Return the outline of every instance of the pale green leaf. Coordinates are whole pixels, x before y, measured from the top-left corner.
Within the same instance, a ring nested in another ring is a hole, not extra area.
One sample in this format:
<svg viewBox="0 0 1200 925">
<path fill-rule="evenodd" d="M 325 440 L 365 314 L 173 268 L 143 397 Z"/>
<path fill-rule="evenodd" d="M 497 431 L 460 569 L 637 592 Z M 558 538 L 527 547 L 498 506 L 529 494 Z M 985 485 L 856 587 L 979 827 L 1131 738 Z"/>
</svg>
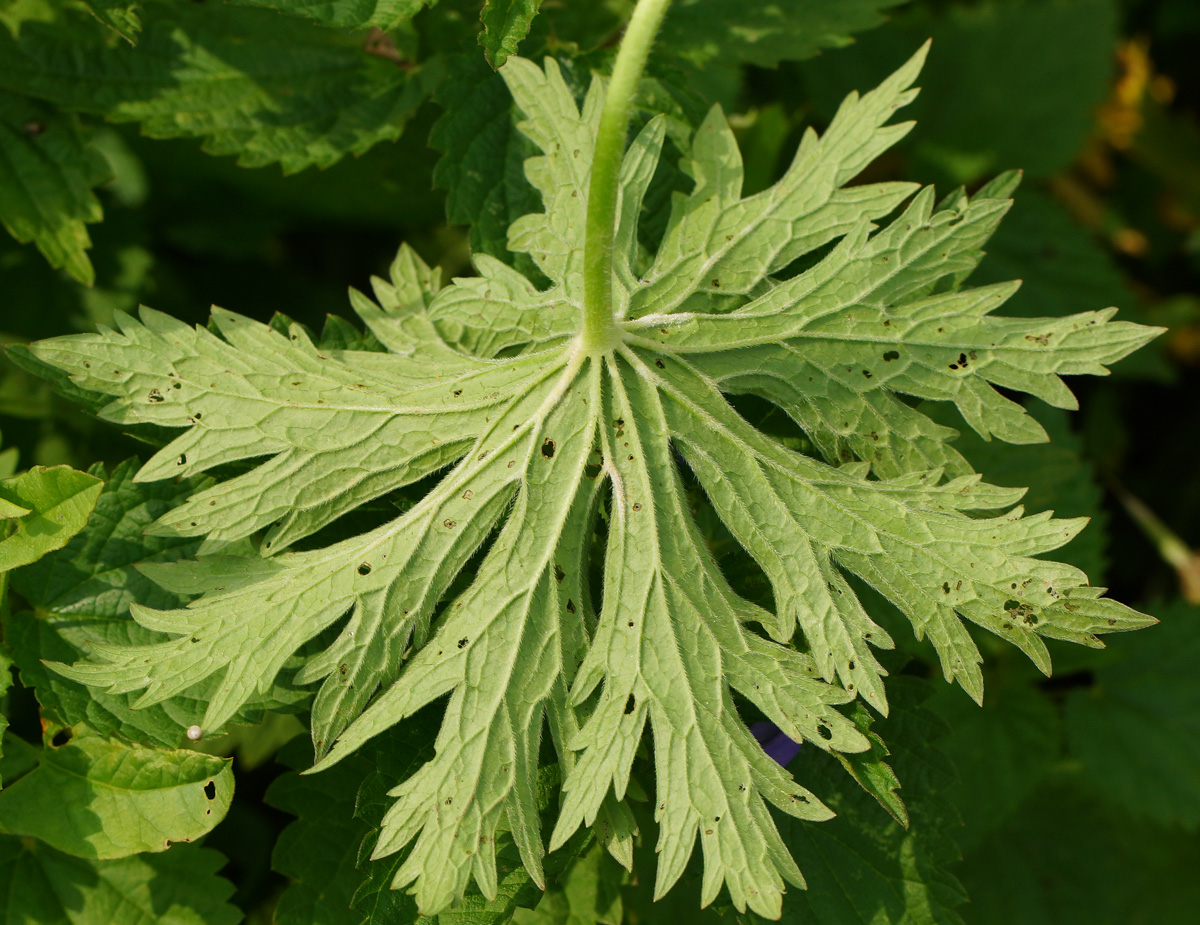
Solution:
<svg viewBox="0 0 1200 925">
<path fill-rule="evenodd" d="M 79 281 L 91 286 L 95 273 L 86 252 L 92 245 L 85 225 L 102 219 L 102 207 L 91 190 L 109 177 L 109 168 L 101 155 L 86 144 L 73 117 L 58 112 L 54 107 L 20 95 L 0 90 L 0 222 L 20 243 L 34 243 L 53 267 L 63 268 Z M 0 47 L 10 39 L 0 31 Z"/>
<path fill-rule="evenodd" d="M 117 466 L 105 480 L 88 525 L 62 548 L 13 574 L 12 585 L 32 610 L 16 609 L 4 616 L 3 631 L 25 686 L 34 688 L 44 716 L 66 727 L 82 722 L 102 734 L 140 743 L 176 748 L 186 743 L 186 728 L 202 722 L 211 680 L 159 704 L 139 710 L 132 709 L 133 695 L 110 694 L 90 689 L 47 668 L 43 660 L 73 661 L 83 655 L 90 643 L 143 645 L 161 638 L 133 621 L 129 614 L 130 603 L 162 608 L 179 606 L 186 600 L 161 588 L 141 573 L 140 569 L 195 553 L 196 539 L 144 536 L 145 528 L 193 493 L 200 484 L 188 482 L 133 483 L 138 464 L 132 460 Z M 263 709 L 279 708 L 303 698 L 303 693 L 278 686 L 242 710 L 235 722 L 256 721 Z M 220 731 L 206 728 L 206 736 Z"/>
<path fill-rule="evenodd" d="M 241 912 L 228 902 L 234 886 L 216 873 L 226 861 L 216 850 L 181 844 L 167 853 L 142 855 L 114 860 L 89 860 L 65 854 L 35 840 L 0 836 L 0 903 L 6 925 L 210 925 L 234 925 L 242 919 Z"/>
<path fill-rule="evenodd" d="M 119 858 L 147 851 L 166 851 L 172 842 L 196 840 L 224 817 L 232 799 L 234 784 L 230 761 L 195 752 L 158 750 L 125 745 L 103 739 L 83 727 L 76 727 L 74 736 L 65 746 L 44 748 L 37 767 L 0 792 L 0 832 L 33 837 L 76 857 L 99 859 Z"/>
<path fill-rule="evenodd" d="M 741 158 L 725 117 L 715 108 L 698 130 L 682 165 L 695 186 L 677 197 L 656 252 L 641 243 L 637 229 L 668 126 L 651 118 L 631 142 L 623 168 L 614 272 L 616 344 L 589 352 L 578 335 L 583 288 L 583 236 L 594 139 L 606 85 L 595 79 L 580 107 L 558 66 L 510 57 L 501 72 L 524 118 L 517 126 L 541 152 L 524 166 L 547 211 L 513 221 L 507 240 L 551 282 L 546 288 L 491 256 L 476 255 L 477 276 L 447 282 L 404 248 L 374 301 L 352 292 L 352 305 L 386 353 L 317 345 L 299 325 L 270 327 L 218 309 L 209 328 L 194 329 L 150 310 L 111 329 L 38 343 L 31 352 L 82 390 L 111 397 L 100 416 L 122 425 L 183 429 L 140 470 L 138 480 L 171 479 L 246 460 L 241 472 L 196 493 L 149 528 L 159 536 L 204 537 L 198 560 L 145 568 L 171 592 L 200 595 L 182 609 L 132 608 L 139 624 L 173 637 L 152 645 L 97 646 L 93 659 L 55 670 L 114 695 L 143 691 L 138 704 L 157 704 L 210 677 L 217 679 L 204 724 L 216 727 L 269 687 L 298 650 L 306 653 L 295 683 L 321 682 L 311 718 L 319 769 L 436 702 L 446 704 L 432 757 L 395 779 L 372 858 L 389 860 L 392 887 L 411 886 L 421 912 L 435 915 L 463 900 L 472 880 L 485 901 L 505 896 L 496 838 L 507 830 L 531 881 L 545 884 L 537 765 L 545 726 L 559 758 L 563 794 L 550 849 L 593 825 L 627 863 L 636 827 L 625 799 L 647 726 L 652 730 L 659 897 L 673 886 L 702 842 L 704 906 L 726 887 L 736 908 L 778 917 L 785 883 L 805 883 L 768 805 L 806 823 L 828 819 L 832 811 L 764 753 L 739 716 L 735 692 L 793 739 L 836 753 L 867 753 L 873 741 L 837 708 L 859 697 L 886 713 L 883 671 L 872 650 L 893 644 L 860 604 L 848 579 L 855 575 L 885 594 L 938 649 L 945 675 L 982 698 L 981 657 L 964 620 L 1013 642 L 1048 672 L 1045 636 L 1099 646 L 1098 633 L 1143 627 L 1150 619 L 1103 597 L 1077 568 L 1035 557 L 1065 544 L 1084 524 L 1011 509 L 1022 490 L 988 486 L 943 444 L 952 436 L 895 394 L 952 402 L 981 436 L 1028 443 L 1046 438 L 1039 424 L 996 387 L 1074 406 L 1061 374 L 1100 373 L 1157 332 L 1111 319 L 1112 310 L 1047 320 L 996 316 L 1013 285 L 959 289 L 1004 211 L 1012 176 L 943 203 L 905 183 L 845 185 L 911 127 L 887 122 L 912 97 L 923 50 L 873 92 L 849 97 L 823 136 L 810 131 L 778 184 L 743 199 Z M 692 512 L 697 504 L 713 511 L 771 582 L 771 610 L 740 596 L 721 571 Z M 749 424 L 725 398 L 732 391 L 765 397 L 792 416 L 826 458 L 807 456 Z M 423 493 L 390 522 L 330 544 L 316 534 L 360 506 L 420 482 Z M 854 768 L 870 791 L 896 813 L 894 786 L 877 749 Z M 881 230 L 874 225 L 916 192 L 905 209 Z M 258 557 L 237 545 L 261 533 Z"/>
<path fill-rule="evenodd" d="M 0 518 L 0 571 L 5 571 L 34 562 L 47 553 L 60 548 L 85 526 L 103 487 L 102 480 L 62 465 L 50 468 L 36 467 L 23 474 L 0 481 Z"/>
</svg>

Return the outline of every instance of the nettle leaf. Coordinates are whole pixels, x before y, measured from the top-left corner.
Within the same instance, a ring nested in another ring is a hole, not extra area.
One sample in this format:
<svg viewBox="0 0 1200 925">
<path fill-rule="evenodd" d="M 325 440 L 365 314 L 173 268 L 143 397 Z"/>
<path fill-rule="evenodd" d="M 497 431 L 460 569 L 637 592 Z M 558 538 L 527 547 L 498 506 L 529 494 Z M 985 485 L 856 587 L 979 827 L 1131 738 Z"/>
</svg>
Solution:
<svg viewBox="0 0 1200 925">
<path fill-rule="evenodd" d="M 488 61 L 495 67 L 501 67 L 510 55 L 514 55 L 521 40 L 528 34 L 532 22 L 543 0 L 486 0 L 480 16 L 483 27 L 478 40 L 486 51 Z"/>
<path fill-rule="evenodd" d="M 34 562 L 49 552 L 61 548 L 85 526 L 103 487 L 103 482 L 95 476 L 74 470 L 66 466 L 36 467 L 20 475 L 0 480 L 0 573 Z"/>
<path fill-rule="evenodd" d="M 233 885 L 216 873 L 227 862 L 219 852 L 190 845 L 176 845 L 170 852 L 99 861 L 73 857 L 35 840 L 0 836 L 0 905 L 5 911 L 5 921 L 14 925 L 105 925 L 118 921 L 124 925 L 235 925 L 243 919 L 240 911 L 226 900 L 233 894 Z"/>
<path fill-rule="evenodd" d="M 393 29 L 405 22 L 427 5 L 432 5 L 437 0 L 236 0 L 240 5 L 261 6 L 313 20 L 324 25 L 354 29 L 376 27 L 386 30 Z"/>
<path fill-rule="evenodd" d="M 146 851 L 164 851 L 177 841 L 190 842 L 211 830 L 224 816 L 232 800 L 234 783 L 230 760 L 195 752 L 148 749 L 107 740 L 79 726 L 70 742 L 60 747 L 47 747 L 40 752 L 37 766 L 0 792 L 0 832 L 37 838 L 61 851 L 78 857 L 100 859 L 120 858 Z"/>
<path fill-rule="evenodd" d="M 842 0 L 832 3 L 821 0 L 777 0 L 771 3 L 748 4 L 734 0 L 679 0 L 664 22 L 661 38 L 664 47 L 700 65 L 718 58 L 724 62 L 751 63 L 760 67 L 773 67 L 783 60 L 798 60 L 816 55 L 823 49 L 840 47 L 852 43 L 851 34 L 878 26 L 885 20 L 885 11 L 900 4 L 900 0 Z"/>
<path fill-rule="evenodd" d="M 135 622 L 129 615 L 130 604 L 166 609 L 183 605 L 187 598 L 162 589 L 138 570 L 193 555 L 199 543 L 195 538 L 144 536 L 146 528 L 208 482 L 187 480 L 138 483 L 132 481 L 139 465 L 132 459 L 119 465 L 101 482 L 93 475 L 71 474 L 92 486 L 94 508 L 85 527 L 62 548 L 12 574 L 12 587 L 30 607 L 3 614 L 3 633 L 25 686 L 34 688 L 44 716 L 63 726 L 85 723 L 100 734 L 134 742 L 176 748 L 186 743 L 185 729 L 202 721 L 214 678 L 146 709 L 131 709 L 136 696 L 92 690 L 47 668 L 45 661 L 73 661 L 85 654 L 85 646 L 98 644 L 143 645 L 163 638 Z M 262 697 L 244 705 L 232 722 L 255 722 L 266 709 L 285 708 L 305 698 L 305 693 L 277 684 Z"/>
<path fill-rule="evenodd" d="M 542 290 L 496 258 L 476 256 L 477 277 L 446 283 L 405 249 L 372 300 L 354 292 L 353 307 L 387 353 L 320 348 L 297 325 L 282 331 L 221 310 L 200 330 L 149 310 L 115 330 L 43 341 L 31 351 L 84 390 L 113 397 L 100 414 L 115 423 L 185 429 L 138 472 L 141 481 L 187 476 L 243 459 L 257 461 L 158 519 L 152 533 L 204 537 L 199 560 L 146 569 L 170 591 L 201 596 L 180 610 L 132 609 L 138 623 L 174 637 L 151 646 L 106 646 L 62 674 L 113 693 L 144 691 L 138 704 L 160 703 L 210 675 L 219 678 L 204 723 L 215 727 L 270 685 L 291 655 L 318 636 L 325 648 L 295 674 L 296 683 L 322 682 L 311 715 L 319 769 L 426 706 L 447 697 L 434 757 L 394 788 L 373 855 L 404 854 L 391 886 L 412 886 L 422 913 L 437 913 L 461 898 L 472 878 L 486 898 L 498 894 L 494 838 L 507 827 L 533 880 L 544 883 L 536 779 L 544 725 L 560 758 L 563 800 L 548 847 L 559 847 L 582 825 L 599 825 L 616 856 L 627 858 L 635 824 L 623 800 L 647 724 L 653 729 L 659 896 L 672 887 L 700 839 L 705 859 L 702 904 L 727 887 L 735 906 L 778 917 L 785 882 L 804 884 L 767 806 L 811 822 L 832 812 L 765 754 L 739 716 L 735 693 L 791 737 L 837 753 L 867 752 L 872 742 L 838 707 L 858 697 L 886 712 L 883 672 L 871 649 L 892 644 L 859 603 L 846 577 L 854 574 L 884 593 L 938 648 L 945 674 L 981 698 L 980 656 L 963 619 L 1010 640 L 1049 671 L 1043 636 L 1099 645 L 1096 634 L 1146 625 L 1149 619 L 1103 597 L 1076 568 L 1033 557 L 1066 543 L 1084 524 L 1009 509 L 1022 492 L 986 486 L 946 444 L 954 431 L 932 423 L 898 395 L 952 402 L 979 434 L 1022 443 L 1044 439 L 1042 428 L 996 386 L 1073 407 L 1061 374 L 1099 373 L 1157 332 L 1112 320 L 1112 310 L 1044 320 L 993 316 L 1015 285 L 957 290 L 1007 206 L 1012 177 L 937 207 L 932 191 L 897 183 L 844 186 L 911 126 L 886 122 L 913 94 L 923 50 L 876 90 L 849 97 L 823 136 L 809 130 L 785 176 L 772 188 L 743 199 L 740 153 L 719 108 L 699 127 L 684 166 L 695 188 L 679 196 L 655 254 L 638 242 L 638 215 L 665 136 L 665 118 L 649 120 L 626 152 L 615 242 L 613 342 L 588 350 L 580 332 L 586 205 L 605 81 L 595 80 L 580 108 L 557 67 L 510 58 L 501 72 L 526 119 L 517 126 L 542 152 L 525 166 L 546 207 L 511 224 L 508 248 L 528 254 L 551 284 Z M 771 582 L 773 611 L 738 596 L 720 570 L 694 519 L 680 466 Z M 318 532 L 360 505 L 428 478 L 429 489 L 395 520 L 359 535 L 324 544 Z M 774 402 L 798 422 L 825 459 L 804 455 L 752 426 L 725 397 L 743 391 Z M 258 557 L 232 554 L 230 545 L 264 532 Z M 872 222 L 910 202 L 884 229 Z"/>
<path fill-rule="evenodd" d="M 1095 666 L 1095 684 L 1072 692 L 1066 702 L 1065 731 L 1071 755 L 1082 763 L 1082 777 L 1096 792 L 1133 816 L 1194 831 L 1200 827 L 1200 775 L 1197 771 L 1197 758 L 1200 754 L 1200 717 L 1193 680 L 1195 659 L 1200 645 L 1196 607 L 1179 602 L 1155 608 L 1163 624 L 1129 641 L 1133 644 L 1111 652 Z"/>
<path fill-rule="evenodd" d="M 14 94 L 0 91 L 0 222 L 20 243 L 34 243 L 54 268 L 62 268 L 88 286 L 94 282 L 95 273 L 86 252 L 92 244 L 85 225 L 102 219 L 102 207 L 91 190 L 110 177 L 109 167 L 101 155 L 86 144 L 73 117 L 64 114 L 43 103 Z"/>
<path fill-rule="evenodd" d="M 141 18 L 141 3 L 127 0 L 84 0 L 85 5 L 93 14 L 98 19 L 131 44 L 136 45 L 142 27 Z"/>
<path fill-rule="evenodd" d="M 235 155 L 244 167 L 278 163 L 287 174 L 312 166 L 329 167 L 348 154 L 361 154 L 380 141 L 396 139 L 437 81 L 438 61 L 405 68 L 364 50 L 362 39 L 269 11 L 223 5 L 173 4 L 168 9 L 156 5 L 136 48 L 112 43 L 102 27 L 89 20 L 25 24 L 19 41 L 0 31 L 0 88 L 53 103 L 66 112 L 94 113 L 114 122 L 138 122 L 143 133 L 154 138 L 203 138 L 205 151 L 219 155 Z"/>
</svg>

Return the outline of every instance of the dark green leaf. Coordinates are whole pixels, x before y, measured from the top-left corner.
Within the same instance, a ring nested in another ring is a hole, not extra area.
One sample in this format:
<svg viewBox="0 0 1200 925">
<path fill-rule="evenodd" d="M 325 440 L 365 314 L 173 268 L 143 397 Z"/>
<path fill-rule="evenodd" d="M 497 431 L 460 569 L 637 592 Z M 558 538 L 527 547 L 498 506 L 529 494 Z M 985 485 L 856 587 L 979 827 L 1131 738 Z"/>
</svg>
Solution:
<svg viewBox="0 0 1200 925">
<path fill-rule="evenodd" d="M 130 43 L 135 45 L 142 26 L 140 15 L 141 7 L 140 0 L 88 0 L 84 0 L 85 4 L 97 18 Z"/>
<path fill-rule="evenodd" d="M 1180 825 L 1192 831 L 1200 826 L 1200 686 L 1196 681 L 1200 652 L 1200 609 L 1181 603 L 1152 610 L 1162 621 L 1160 625 L 1111 645 L 1106 658 L 1095 668 L 1095 684 L 1073 693 L 1067 703 L 1066 728 L 1070 751 L 1083 764 L 1083 776 L 1095 791 L 1133 815 L 1164 824 Z"/>
<path fill-rule="evenodd" d="M 851 34 L 876 27 L 884 21 L 883 11 L 899 4 L 903 0 L 775 0 L 771 2 L 748 3 L 743 0 L 678 0 L 670 9 L 664 23 L 659 42 L 660 47 L 700 64 L 716 59 L 726 63 L 750 63 L 760 67 L 772 67 L 782 60 L 798 60 L 818 54 L 822 49 L 839 47 L 852 42 Z"/>
<path fill-rule="evenodd" d="M 86 251 L 92 245 L 85 225 L 102 219 L 102 207 L 91 190 L 109 177 L 109 168 L 103 157 L 87 145 L 73 117 L 61 113 L 52 106 L 0 89 L 0 222 L 21 243 L 33 242 L 54 268 L 65 268 L 72 276 L 90 286 L 96 277 Z M 0 49 L 12 40 L 0 30 Z M 9 52 L 0 50 L 0 63 Z"/>
<path fill-rule="evenodd" d="M 497 68 L 503 65 L 508 56 L 516 53 L 519 43 L 528 33 L 533 20 L 543 0 L 486 0 L 481 16 L 483 27 L 479 40 L 486 50 L 488 61 Z"/>
<path fill-rule="evenodd" d="M 19 43 L 0 32 L 0 87 L 44 99 L 68 111 L 94 113 L 115 122 L 140 122 L 143 133 L 156 138 L 196 137 L 205 139 L 205 149 L 213 154 L 235 155 L 245 167 L 279 163 L 287 174 L 314 165 L 326 168 L 348 154 L 360 154 L 381 141 L 396 139 L 437 80 L 436 62 L 408 69 L 365 50 L 360 39 L 266 10 L 186 3 L 154 8 L 137 49 L 111 45 L 99 26 L 86 22 L 24 25 Z"/>
<path fill-rule="evenodd" d="M 416 13 L 437 0 L 235 0 L 239 5 L 264 7 L 315 21 L 323 25 L 353 29 L 376 27 L 385 30 L 393 29 L 407 21 Z"/>
<path fill-rule="evenodd" d="M 164 854 L 145 854 L 117 860 L 97 861 L 73 857 L 34 840 L 0 836 L 0 905 L 6 925 L 236 925 L 242 914 L 226 901 L 233 891 L 232 884 L 216 874 L 226 860 L 214 850 L 181 844 Z"/>
</svg>

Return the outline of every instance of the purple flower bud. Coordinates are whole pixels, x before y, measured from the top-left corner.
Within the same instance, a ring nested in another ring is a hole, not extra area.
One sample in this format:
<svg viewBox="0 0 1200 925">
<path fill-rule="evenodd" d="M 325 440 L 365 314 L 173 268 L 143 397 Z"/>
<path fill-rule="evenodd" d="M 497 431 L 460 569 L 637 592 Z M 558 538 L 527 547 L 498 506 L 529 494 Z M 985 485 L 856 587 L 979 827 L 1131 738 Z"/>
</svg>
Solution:
<svg viewBox="0 0 1200 925">
<path fill-rule="evenodd" d="M 774 723 L 767 721 L 761 721 L 751 724 L 750 730 L 756 739 L 762 746 L 767 755 L 779 764 L 786 767 L 789 762 L 794 759 L 801 747 L 801 743 L 796 742 L 784 734 Z"/>
</svg>

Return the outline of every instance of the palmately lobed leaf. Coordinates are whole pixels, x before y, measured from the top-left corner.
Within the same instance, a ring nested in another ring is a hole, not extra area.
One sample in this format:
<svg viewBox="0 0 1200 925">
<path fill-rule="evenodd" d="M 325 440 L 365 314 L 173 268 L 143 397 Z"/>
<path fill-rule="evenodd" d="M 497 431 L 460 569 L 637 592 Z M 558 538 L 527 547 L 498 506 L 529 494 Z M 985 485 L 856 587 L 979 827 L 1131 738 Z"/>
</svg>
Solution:
<svg viewBox="0 0 1200 925">
<path fill-rule="evenodd" d="M 955 432 L 930 420 L 900 396 L 951 402 L 980 435 L 1021 443 L 1045 439 L 1040 426 L 998 387 L 1073 408 L 1062 374 L 1099 373 L 1157 332 L 1111 319 L 1112 310 L 1047 320 L 996 316 L 1014 285 L 961 288 L 1005 209 L 1015 176 L 936 203 L 932 191 L 895 183 L 845 185 L 912 126 L 888 121 L 912 96 L 924 49 L 873 92 L 849 97 L 823 136 L 809 131 L 781 181 L 743 199 L 741 156 L 719 108 L 700 127 L 683 165 L 695 186 L 677 199 L 656 253 L 639 245 L 637 225 L 665 132 L 655 118 L 631 142 L 623 166 L 614 280 L 617 338 L 607 349 L 587 351 L 579 334 L 585 217 L 593 144 L 606 85 L 597 78 L 580 108 L 556 67 L 510 57 L 502 72 L 525 119 L 517 126 L 541 151 L 525 168 L 547 209 L 512 224 L 508 248 L 527 254 L 552 284 L 544 290 L 493 258 L 477 257 L 479 276 L 447 283 L 404 248 L 373 301 L 353 292 L 352 305 L 385 352 L 321 347 L 296 325 L 283 330 L 218 310 L 211 329 L 193 329 L 150 310 L 110 331 L 48 340 L 31 348 L 38 361 L 68 373 L 77 388 L 112 397 L 100 415 L 118 423 L 184 429 L 137 476 L 155 480 L 241 462 L 244 471 L 194 495 L 151 528 L 165 535 L 206 536 L 200 558 L 149 570 L 171 592 L 200 595 L 182 610 L 133 609 L 138 623 L 173 637 L 151 646 L 97 646 L 93 660 L 57 670 L 95 687 L 157 703 L 212 675 L 220 679 L 204 723 L 215 727 L 271 685 L 289 657 L 322 638 L 293 681 L 321 683 L 311 718 L 319 769 L 431 703 L 448 697 L 434 758 L 394 788 L 374 855 L 407 852 L 392 886 L 412 886 L 422 912 L 437 913 L 461 899 L 472 878 L 486 897 L 496 895 L 495 836 L 508 829 L 536 883 L 545 849 L 535 793 L 540 742 L 546 725 L 564 775 L 552 850 L 584 824 L 608 833 L 609 850 L 626 864 L 635 826 L 624 799 L 647 726 L 653 731 L 660 896 L 680 877 L 699 839 L 704 856 L 703 904 L 727 887 L 736 907 L 778 917 L 785 884 L 804 885 L 767 805 L 804 820 L 828 819 L 831 811 L 765 754 L 738 714 L 744 699 L 791 737 L 840 754 L 866 752 L 873 743 L 839 707 L 859 698 L 886 713 L 884 673 L 872 650 L 893 645 L 855 597 L 852 576 L 881 590 L 938 649 L 946 676 L 982 698 L 981 657 L 964 619 L 1009 640 L 1049 672 L 1045 637 L 1099 645 L 1098 635 L 1152 622 L 1091 588 L 1080 570 L 1037 557 L 1066 543 L 1084 524 L 1013 508 L 1022 491 L 985 485 L 948 444 Z M 686 465 L 729 532 L 757 562 L 774 591 L 770 611 L 739 596 L 722 573 L 691 512 L 680 467 Z M 436 475 L 436 484 L 391 523 L 325 546 L 313 535 L 360 505 Z M 755 428 L 727 400 L 730 393 L 758 394 L 791 416 L 822 455 L 805 456 Z M 261 535 L 260 556 L 234 555 L 232 543 Z M 591 553 L 596 531 L 605 535 L 602 562 Z M 603 569 L 599 602 L 592 595 L 594 569 Z M 874 225 L 909 200 L 885 228 Z"/>
</svg>

